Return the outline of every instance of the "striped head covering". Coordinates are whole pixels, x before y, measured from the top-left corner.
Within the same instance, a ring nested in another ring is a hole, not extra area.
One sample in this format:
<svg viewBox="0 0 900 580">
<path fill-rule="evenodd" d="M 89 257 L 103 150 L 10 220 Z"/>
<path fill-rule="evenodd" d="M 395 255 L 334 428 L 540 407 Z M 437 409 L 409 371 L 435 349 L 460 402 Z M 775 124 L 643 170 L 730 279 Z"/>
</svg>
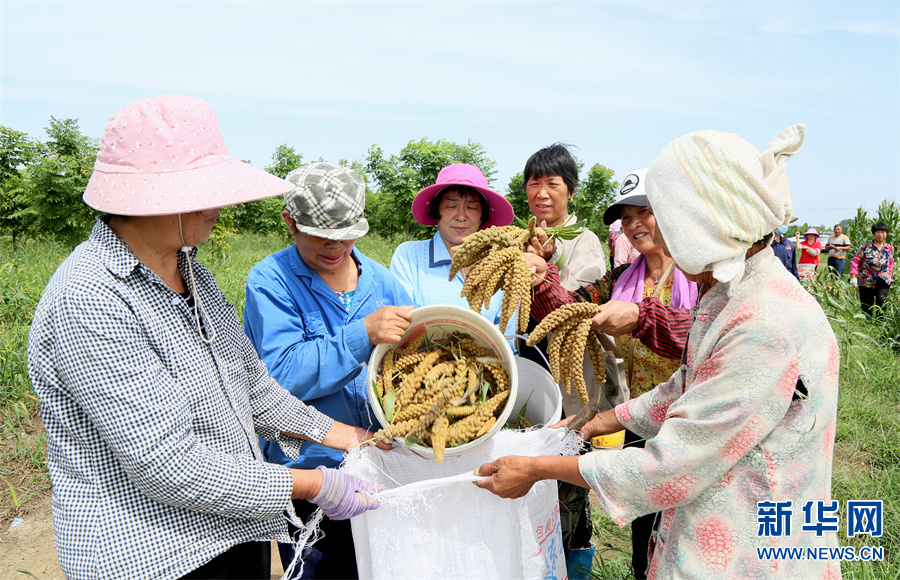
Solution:
<svg viewBox="0 0 900 580">
<path fill-rule="evenodd" d="M 660 230 L 679 269 L 691 274 L 712 271 L 714 278 L 723 283 L 739 280 L 744 270 L 745 254 L 752 244 L 791 220 L 793 207 L 791 193 L 785 169 L 786 160 L 801 148 L 805 135 L 805 125 L 797 124 L 778 134 L 761 155 L 751 144 L 734 134 L 715 131 L 699 131 L 678 138 L 662 151 L 647 172 L 645 187 Z"/>
</svg>

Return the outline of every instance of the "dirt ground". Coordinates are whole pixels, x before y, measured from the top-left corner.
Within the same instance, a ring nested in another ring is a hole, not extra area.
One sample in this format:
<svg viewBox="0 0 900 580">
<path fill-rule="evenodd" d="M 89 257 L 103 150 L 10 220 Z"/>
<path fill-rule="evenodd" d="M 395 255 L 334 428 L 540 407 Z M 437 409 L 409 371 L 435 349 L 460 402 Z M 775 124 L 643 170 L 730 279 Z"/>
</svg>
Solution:
<svg viewBox="0 0 900 580">
<path fill-rule="evenodd" d="M 57 558 L 50 509 L 50 494 L 45 494 L 38 498 L 32 498 L 17 516 L 21 523 L 8 523 L 0 533 L 0 578 L 25 580 L 31 577 L 41 580 L 65 579 Z"/>
<path fill-rule="evenodd" d="M 0 578 L 8 580 L 26 580 L 33 578 L 40 580 L 65 580 L 57 557 L 50 505 L 50 496 L 48 492 L 39 498 L 33 498 L 16 517 L 23 522 L 14 525 L 6 524 L 0 534 Z M 272 569 L 272 580 L 280 579 L 283 572 L 277 550 L 273 542 Z"/>
</svg>

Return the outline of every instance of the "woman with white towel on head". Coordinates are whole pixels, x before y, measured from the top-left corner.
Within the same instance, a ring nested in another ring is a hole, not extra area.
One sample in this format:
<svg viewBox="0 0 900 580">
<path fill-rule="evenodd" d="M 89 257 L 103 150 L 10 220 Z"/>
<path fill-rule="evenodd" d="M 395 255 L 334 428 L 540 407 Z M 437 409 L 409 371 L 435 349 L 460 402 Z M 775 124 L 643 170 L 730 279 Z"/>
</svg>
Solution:
<svg viewBox="0 0 900 580">
<path fill-rule="evenodd" d="M 768 560 L 759 556 L 758 545 L 800 549 L 838 546 L 835 532 L 809 533 L 802 530 L 804 506 L 829 506 L 840 360 L 837 342 L 822 309 L 775 257 L 767 242 L 770 232 L 791 220 L 791 194 L 785 171 L 786 160 L 800 149 L 806 131 L 798 124 L 777 135 L 762 154 L 737 135 L 705 130 L 676 139 L 662 151 L 647 173 L 647 194 L 658 223 L 657 231 L 680 269 L 702 289 L 681 367 L 666 383 L 595 418 L 581 431 L 586 438 L 627 428 L 646 438 L 646 448 L 591 453 L 580 457 L 506 457 L 480 467 L 478 485 L 506 498 L 523 496 L 536 480 L 554 478 L 593 488 L 602 506 L 620 526 L 646 513 L 662 511 L 651 556 L 648 578 L 840 577 L 840 563 L 835 560 Z M 764 515 L 784 508 L 792 524 L 788 533 L 765 526 Z"/>
</svg>

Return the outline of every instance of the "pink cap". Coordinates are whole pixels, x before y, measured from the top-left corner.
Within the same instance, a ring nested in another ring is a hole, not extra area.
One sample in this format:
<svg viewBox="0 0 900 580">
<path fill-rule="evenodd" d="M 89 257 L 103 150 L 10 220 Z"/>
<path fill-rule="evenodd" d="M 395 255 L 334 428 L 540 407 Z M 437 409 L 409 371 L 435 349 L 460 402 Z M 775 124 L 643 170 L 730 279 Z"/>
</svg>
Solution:
<svg viewBox="0 0 900 580">
<path fill-rule="evenodd" d="M 139 101 L 123 108 L 110 119 L 104 130 L 94 169 L 83 197 L 85 203 L 97 210 L 111 214 L 136 216 L 178 214 L 220 207 L 282 195 L 294 188 L 291 183 L 236 160 L 229 155 L 211 105 L 197 98 L 177 95 L 162 95 Z"/>
<path fill-rule="evenodd" d="M 442 190 L 454 185 L 462 185 L 472 187 L 483 195 L 487 203 L 488 209 L 488 218 L 485 223 L 481 225 L 480 230 L 493 226 L 507 226 L 513 221 L 513 208 L 506 198 L 490 189 L 486 179 L 478 167 L 472 165 L 459 163 L 444 167 L 439 173 L 436 183 L 421 190 L 414 199 L 412 205 L 412 213 L 416 221 L 424 225 L 436 225 L 437 223 L 429 213 L 429 206 L 437 194 Z"/>
</svg>

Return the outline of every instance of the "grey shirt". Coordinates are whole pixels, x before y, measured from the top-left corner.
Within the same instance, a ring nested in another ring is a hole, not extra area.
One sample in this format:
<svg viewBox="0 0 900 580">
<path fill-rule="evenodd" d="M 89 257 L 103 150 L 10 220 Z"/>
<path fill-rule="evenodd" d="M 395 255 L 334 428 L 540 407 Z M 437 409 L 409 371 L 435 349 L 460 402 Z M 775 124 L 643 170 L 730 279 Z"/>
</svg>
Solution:
<svg viewBox="0 0 900 580">
<path fill-rule="evenodd" d="M 850 245 L 849 237 L 843 235 L 829 237 L 825 245 L 829 244 L 839 246 Z M 828 251 L 828 256 L 837 259 L 845 259 L 848 250 L 838 250 L 833 248 Z"/>
</svg>

